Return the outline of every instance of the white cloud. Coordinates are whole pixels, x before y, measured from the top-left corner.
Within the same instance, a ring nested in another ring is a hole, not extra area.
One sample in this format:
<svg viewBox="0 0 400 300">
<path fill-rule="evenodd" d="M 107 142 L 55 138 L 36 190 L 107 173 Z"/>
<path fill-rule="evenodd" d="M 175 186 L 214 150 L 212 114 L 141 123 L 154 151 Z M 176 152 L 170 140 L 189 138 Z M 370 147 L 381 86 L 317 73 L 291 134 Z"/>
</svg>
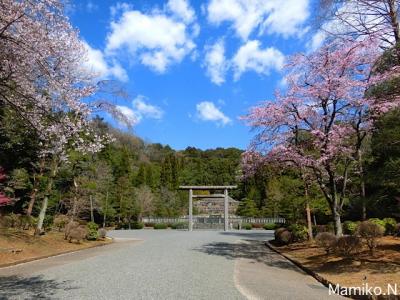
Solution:
<svg viewBox="0 0 400 300">
<path fill-rule="evenodd" d="M 193 40 L 199 30 L 197 24 L 190 24 L 196 18 L 193 10 L 186 1 L 180 0 L 170 0 L 163 10 L 155 9 L 148 14 L 135 10 L 126 6 L 122 6 L 122 14 L 118 20 L 113 20 L 110 25 L 111 31 L 107 37 L 106 53 L 110 55 L 116 55 L 119 50 L 128 50 L 128 54 L 134 59 L 138 59 L 143 64 L 160 73 L 165 72 L 170 65 L 181 62 L 186 55 L 190 54 L 195 47 Z M 115 15 L 118 8 L 114 8 Z"/>
<path fill-rule="evenodd" d="M 212 45 L 206 47 L 206 52 L 204 64 L 206 68 L 206 72 L 209 77 L 214 84 L 220 85 L 225 82 L 225 76 L 227 71 L 229 67 L 229 64 L 225 56 L 225 48 L 223 40 L 220 40 Z"/>
<path fill-rule="evenodd" d="M 97 10 L 98 10 L 99 6 L 95 3 L 93 1 L 89 0 L 86 5 L 86 8 L 87 12 L 91 13 Z"/>
<path fill-rule="evenodd" d="M 279 70 L 283 67 L 285 58 L 283 54 L 280 51 L 273 47 L 262 49 L 260 47 L 260 42 L 256 40 L 249 41 L 239 48 L 232 60 L 234 71 L 234 79 L 238 80 L 243 73 L 250 70 L 254 71 L 260 74 L 268 75 L 271 70 Z"/>
<path fill-rule="evenodd" d="M 126 106 L 122 106 L 118 105 L 115 107 L 125 116 L 126 120 L 129 124 L 136 124 L 140 122 L 141 118 L 142 117 L 138 116 L 136 112 L 135 112 L 130 108 Z M 124 125 L 125 125 L 125 123 L 123 124 L 122 122 L 119 124 Z"/>
<path fill-rule="evenodd" d="M 211 121 L 215 122 L 219 125 L 223 126 L 228 124 L 232 122 L 232 120 L 216 107 L 214 103 L 208 101 L 199 102 L 196 106 L 197 111 L 197 115 L 200 120 L 207 121 Z"/>
<path fill-rule="evenodd" d="M 82 41 L 84 46 L 86 50 L 86 56 L 84 60 L 83 64 L 86 70 L 87 71 L 94 76 L 100 78 L 105 78 L 114 77 L 122 81 L 128 81 L 128 76 L 126 72 L 120 65 L 118 62 L 114 61 L 110 64 L 107 62 L 103 52 L 97 49 L 93 48 L 86 42 Z"/>
<path fill-rule="evenodd" d="M 247 40 L 250 34 L 258 28 L 260 33 L 273 33 L 282 35 L 286 37 L 293 35 L 300 35 L 305 32 L 303 26 L 310 14 L 309 9 L 309 0 L 218 0 L 211 0 L 207 7 L 208 21 L 213 24 L 218 25 L 224 22 L 230 22 L 236 32 L 243 40 Z"/>
<path fill-rule="evenodd" d="M 309 52 L 317 50 L 320 46 L 321 47 L 324 42 L 326 38 L 326 34 L 324 31 L 320 30 L 313 35 L 311 39 L 306 45 L 307 48 Z"/>
<path fill-rule="evenodd" d="M 193 9 L 189 5 L 188 1 L 184 0 L 169 0 L 166 7 L 178 17 L 186 23 L 190 23 L 194 21 L 195 17 L 195 13 Z"/>
<path fill-rule="evenodd" d="M 139 116 L 144 117 L 155 119 L 160 119 L 162 118 L 164 113 L 160 107 L 154 106 L 150 104 L 146 103 L 146 97 L 139 95 L 133 101 L 133 106 L 135 111 Z"/>
<path fill-rule="evenodd" d="M 132 102 L 132 108 L 130 107 L 119 105 L 116 106 L 118 110 L 122 113 L 130 124 L 137 124 L 141 122 L 144 118 L 155 119 L 160 119 L 164 116 L 164 111 L 160 108 L 156 106 L 146 103 L 147 98 L 142 95 L 138 95 Z M 125 123 L 120 122 L 121 125 L 125 125 Z"/>
</svg>

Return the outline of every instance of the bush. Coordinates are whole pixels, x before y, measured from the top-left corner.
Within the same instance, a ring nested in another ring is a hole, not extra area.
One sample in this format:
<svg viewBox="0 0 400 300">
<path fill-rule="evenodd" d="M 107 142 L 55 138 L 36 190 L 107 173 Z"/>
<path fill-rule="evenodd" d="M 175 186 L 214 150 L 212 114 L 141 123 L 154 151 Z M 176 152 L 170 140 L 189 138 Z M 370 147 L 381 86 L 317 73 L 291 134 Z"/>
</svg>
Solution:
<svg viewBox="0 0 400 300">
<path fill-rule="evenodd" d="M 298 242 L 304 241 L 307 240 L 308 236 L 308 231 L 306 226 L 299 224 L 293 224 L 288 227 L 288 230 L 292 233 L 292 237 L 293 241 Z"/>
<path fill-rule="evenodd" d="M 97 240 L 98 238 L 98 230 L 99 226 L 94 222 L 88 222 L 86 226 L 87 230 L 88 230 L 87 237 L 88 240 Z"/>
<path fill-rule="evenodd" d="M 51 230 L 51 228 L 53 224 L 53 217 L 49 215 L 46 215 L 43 221 L 43 228 L 46 232 L 47 231 Z"/>
<path fill-rule="evenodd" d="M 318 233 L 327 232 L 334 233 L 334 231 L 330 231 L 330 227 L 329 227 L 326 225 L 314 225 L 312 226 L 313 234 L 315 237 Z"/>
<path fill-rule="evenodd" d="M 136 230 L 137 229 L 143 229 L 144 227 L 144 223 L 140 222 L 132 222 L 131 225 L 132 226 L 129 228 L 134 229 Z"/>
<path fill-rule="evenodd" d="M 4 217 L 4 223 L 5 227 L 11 228 L 15 228 L 19 226 L 20 220 L 20 214 L 16 214 L 12 213 Z"/>
<path fill-rule="evenodd" d="M 155 223 L 151 222 L 147 222 L 143 224 L 145 225 L 143 226 L 148 227 L 154 227 Z"/>
<path fill-rule="evenodd" d="M 358 236 L 350 235 L 346 235 L 348 236 L 343 236 L 338 238 L 336 244 L 336 249 L 339 254 L 346 256 L 350 256 L 354 254 L 359 252 L 362 246 L 361 240 Z"/>
<path fill-rule="evenodd" d="M 243 223 L 242 225 L 242 229 L 249 230 L 253 229 L 252 228 L 252 224 L 248 223 Z"/>
<path fill-rule="evenodd" d="M 397 223 L 395 219 L 393 218 L 385 218 L 382 220 L 385 224 L 385 234 L 388 235 L 395 235 L 396 233 L 396 227 Z"/>
<path fill-rule="evenodd" d="M 171 225 L 171 229 L 186 229 L 188 228 L 188 224 L 184 222 L 177 222 L 179 223 L 174 223 Z"/>
<path fill-rule="evenodd" d="M 345 234 L 352 235 L 356 232 L 357 226 L 358 224 L 355 222 L 349 221 L 345 221 L 343 224 L 343 230 Z"/>
<path fill-rule="evenodd" d="M 167 229 L 168 227 L 168 225 L 164 223 L 158 223 L 154 225 L 154 229 L 158 230 L 159 229 Z"/>
<path fill-rule="evenodd" d="M 101 239 L 105 239 L 107 234 L 107 232 L 105 228 L 100 228 L 98 231 L 98 238 Z"/>
<path fill-rule="evenodd" d="M 384 233 L 384 227 L 370 221 L 365 221 L 361 223 L 360 223 L 358 227 L 357 228 L 357 233 L 361 238 L 365 240 L 367 245 L 369 248 L 372 255 L 374 254 L 374 251 L 377 246 L 377 239 L 383 235 Z"/>
<path fill-rule="evenodd" d="M 263 228 L 266 230 L 273 230 L 277 228 L 277 225 L 273 223 L 268 223 L 264 224 Z"/>
<path fill-rule="evenodd" d="M 257 223 L 251 223 L 252 227 L 253 228 L 257 228 L 258 229 L 263 228 L 263 224 Z"/>
<path fill-rule="evenodd" d="M 378 218 L 370 218 L 372 219 L 368 219 L 368 221 L 374 224 L 381 226 L 383 229 L 384 231 L 385 229 L 385 221 Z"/>
<path fill-rule="evenodd" d="M 61 231 L 61 229 L 65 228 L 66 224 L 69 222 L 69 218 L 65 215 L 57 215 L 54 219 L 53 223 L 56 228 L 58 228 L 59 231 Z"/>
<path fill-rule="evenodd" d="M 317 234 L 315 239 L 318 245 L 326 250 L 327 254 L 328 254 L 334 249 L 335 249 L 337 241 L 337 237 L 332 233 L 328 232 L 322 232 Z"/>
<path fill-rule="evenodd" d="M 287 231 L 287 229 L 283 227 L 279 227 L 281 228 L 276 229 L 274 233 L 275 240 L 278 240 L 279 237 L 282 232 Z"/>
<path fill-rule="evenodd" d="M 400 223 L 398 223 L 397 225 L 396 223 L 395 234 L 393 235 L 397 236 L 400 236 Z"/>
</svg>

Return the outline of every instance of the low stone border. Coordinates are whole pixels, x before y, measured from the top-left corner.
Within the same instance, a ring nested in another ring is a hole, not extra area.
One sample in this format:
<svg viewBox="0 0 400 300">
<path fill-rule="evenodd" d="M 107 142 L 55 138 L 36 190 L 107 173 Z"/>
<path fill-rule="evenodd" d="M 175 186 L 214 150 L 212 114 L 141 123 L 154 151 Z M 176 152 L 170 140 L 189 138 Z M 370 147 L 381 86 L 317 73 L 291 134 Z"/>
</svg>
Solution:
<svg viewBox="0 0 400 300">
<path fill-rule="evenodd" d="M 34 257 L 9 263 L 1 264 L 0 265 L 0 270 L 3 268 L 14 266 L 38 260 L 44 259 L 61 255 L 67 254 L 84 250 L 99 247 L 106 246 L 111 244 L 115 242 L 113 238 L 108 238 L 107 236 L 107 239 L 111 239 L 110 243 L 99 244 L 95 245 L 91 245 L 88 247 L 80 249 L 68 250 L 62 252 L 45 255 L 37 257 Z"/>
<path fill-rule="evenodd" d="M 312 270 L 306 267 L 302 264 L 296 260 L 283 253 L 278 249 L 266 240 L 265 244 L 267 247 L 276 253 L 282 256 L 291 262 L 302 270 L 309 275 L 313 277 L 322 284 L 329 289 L 329 285 L 333 286 L 337 286 L 336 285 Z M 362 300 L 398 300 L 400 299 L 400 295 L 381 295 L 377 296 L 365 295 L 356 295 L 352 296 L 342 296 L 348 298 Z M 339 290 L 343 288 L 339 286 Z"/>
</svg>

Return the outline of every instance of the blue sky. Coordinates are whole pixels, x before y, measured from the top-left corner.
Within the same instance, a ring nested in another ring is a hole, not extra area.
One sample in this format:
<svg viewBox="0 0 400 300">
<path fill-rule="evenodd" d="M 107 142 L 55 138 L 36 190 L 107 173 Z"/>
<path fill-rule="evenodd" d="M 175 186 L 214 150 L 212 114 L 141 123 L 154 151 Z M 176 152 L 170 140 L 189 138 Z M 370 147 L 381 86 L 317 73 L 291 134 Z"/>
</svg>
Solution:
<svg viewBox="0 0 400 300">
<path fill-rule="evenodd" d="M 137 123 L 134 127 L 133 132 L 148 141 L 167 144 L 176 149 L 183 149 L 190 145 L 200 148 L 233 147 L 246 148 L 252 136 L 249 128 L 237 118 L 246 113 L 250 107 L 264 100 L 272 99 L 275 89 L 282 86 L 282 69 L 286 57 L 296 52 L 309 50 L 316 47 L 320 40 L 311 30 L 312 6 L 311 0 L 220 0 L 198 1 L 177 0 L 161 1 L 134 1 L 120 2 L 108 0 L 98 1 L 75 1 L 69 11 L 71 22 L 79 29 L 88 51 L 86 66 L 99 77 L 118 80 L 131 97 L 128 101 L 116 100 L 119 109 Z"/>
</svg>

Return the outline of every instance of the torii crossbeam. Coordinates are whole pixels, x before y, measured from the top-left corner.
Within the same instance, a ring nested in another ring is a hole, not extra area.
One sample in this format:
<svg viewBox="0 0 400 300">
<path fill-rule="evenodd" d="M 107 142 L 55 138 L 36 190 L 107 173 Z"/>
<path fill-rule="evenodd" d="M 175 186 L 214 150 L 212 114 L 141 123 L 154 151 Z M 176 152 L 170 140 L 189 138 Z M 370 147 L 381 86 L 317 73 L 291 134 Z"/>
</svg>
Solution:
<svg viewBox="0 0 400 300">
<path fill-rule="evenodd" d="M 224 190 L 224 195 L 208 195 L 208 197 L 212 197 L 219 198 L 224 197 L 224 231 L 228 231 L 229 227 L 229 202 L 228 191 L 237 188 L 237 186 L 180 186 L 179 189 L 184 190 L 189 190 L 189 225 L 188 227 L 189 231 L 193 231 L 193 198 L 200 198 L 205 196 L 203 195 L 193 195 L 193 190 L 202 190 L 206 191 L 213 190 Z"/>
</svg>

